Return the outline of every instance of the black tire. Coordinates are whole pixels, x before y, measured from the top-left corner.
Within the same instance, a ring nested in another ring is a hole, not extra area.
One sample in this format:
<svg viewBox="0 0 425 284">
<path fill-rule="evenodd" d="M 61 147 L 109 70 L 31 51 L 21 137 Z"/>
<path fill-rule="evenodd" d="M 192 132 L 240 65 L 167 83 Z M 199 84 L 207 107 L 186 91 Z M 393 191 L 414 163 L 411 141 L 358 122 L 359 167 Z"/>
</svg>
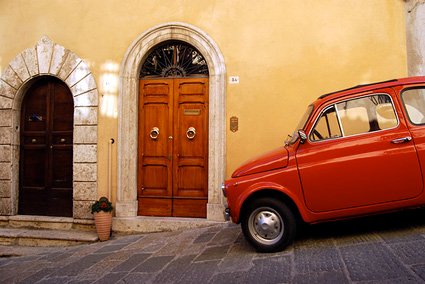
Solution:
<svg viewBox="0 0 425 284">
<path fill-rule="evenodd" d="M 287 205 L 280 201 L 272 198 L 259 198 L 249 203 L 242 217 L 241 224 L 243 233 L 248 242 L 255 247 L 258 252 L 276 252 L 285 249 L 295 239 L 297 223 L 294 215 Z"/>
</svg>

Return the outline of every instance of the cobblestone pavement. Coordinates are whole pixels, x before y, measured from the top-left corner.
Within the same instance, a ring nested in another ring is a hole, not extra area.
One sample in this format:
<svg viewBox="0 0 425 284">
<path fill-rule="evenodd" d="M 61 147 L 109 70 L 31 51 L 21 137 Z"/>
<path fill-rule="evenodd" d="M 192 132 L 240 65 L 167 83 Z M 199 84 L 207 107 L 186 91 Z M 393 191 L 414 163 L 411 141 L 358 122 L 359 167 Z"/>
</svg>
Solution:
<svg viewBox="0 0 425 284">
<path fill-rule="evenodd" d="M 110 241 L 72 247 L 52 248 L 0 247 L 0 283 L 354 283 L 425 283 L 425 210 L 421 209 L 348 221 L 309 226 L 305 226 L 293 245 L 283 252 L 271 254 L 256 253 L 244 240 L 239 226 L 231 224 L 220 224 L 209 227 L 184 231 L 121 236 L 114 236 Z"/>
</svg>

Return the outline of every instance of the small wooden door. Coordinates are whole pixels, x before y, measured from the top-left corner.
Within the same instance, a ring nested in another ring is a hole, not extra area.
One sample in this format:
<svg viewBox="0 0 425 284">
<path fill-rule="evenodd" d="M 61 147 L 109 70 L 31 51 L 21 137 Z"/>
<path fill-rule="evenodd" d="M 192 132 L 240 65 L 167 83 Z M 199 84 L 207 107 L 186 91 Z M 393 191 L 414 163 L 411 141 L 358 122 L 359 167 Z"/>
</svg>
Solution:
<svg viewBox="0 0 425 284">
<path fill-rule="evenodd" d="M 148 216 L 206 217 L 206 206 L 208 198 L 208 78 L 197 78 L 195 79 L 156 79 L 140 81 L 139 112 L 138 170 L 138 214 Z"/>
<path fill-rule="evenodd" d="M 20 157 L 19 214 L 32 215 L 61 216 L 72 217 L 73 182 L 73 97 L 68 87 L 57 78 L 47 77 L 39 80 L 33 84 L 27 92 L 23 100 L 21 114 Z"/>
</svg>

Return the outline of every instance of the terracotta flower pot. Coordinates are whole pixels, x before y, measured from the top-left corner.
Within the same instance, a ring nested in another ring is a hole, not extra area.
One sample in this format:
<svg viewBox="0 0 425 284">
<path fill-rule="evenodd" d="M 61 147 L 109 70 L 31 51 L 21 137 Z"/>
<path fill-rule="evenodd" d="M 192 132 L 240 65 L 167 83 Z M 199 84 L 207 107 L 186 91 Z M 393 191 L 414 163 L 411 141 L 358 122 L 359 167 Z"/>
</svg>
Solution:
<svg viewBox="0 0 425 284">
<path fill-rule="evenodd" d="M 94 213 L 95 224 L 97 233 L 100 241 L 105 241 L 109 239 L 111 231 L 112 219 L 112 212 L 107 212 L 102 211 Z"/>
</svg>

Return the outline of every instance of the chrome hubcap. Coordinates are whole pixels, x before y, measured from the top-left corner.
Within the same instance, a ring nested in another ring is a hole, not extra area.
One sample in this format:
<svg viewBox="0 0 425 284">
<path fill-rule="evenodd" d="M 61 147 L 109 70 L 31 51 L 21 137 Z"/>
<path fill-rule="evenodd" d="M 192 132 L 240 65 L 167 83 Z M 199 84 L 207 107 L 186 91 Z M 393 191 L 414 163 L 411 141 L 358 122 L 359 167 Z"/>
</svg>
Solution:
<svg viewBox="0 0 425 284">
<path fill-rule="evenodd" d="M 249 228 L 252 235 L 260 242 L 266 244 L 272 244 L 280 240 L 283 235 L 284 227 L 281 219 L 279 215 L 273 209 L 269 208 L 260 208 L 252 213 L 250 217 Z"/>
</svg>

